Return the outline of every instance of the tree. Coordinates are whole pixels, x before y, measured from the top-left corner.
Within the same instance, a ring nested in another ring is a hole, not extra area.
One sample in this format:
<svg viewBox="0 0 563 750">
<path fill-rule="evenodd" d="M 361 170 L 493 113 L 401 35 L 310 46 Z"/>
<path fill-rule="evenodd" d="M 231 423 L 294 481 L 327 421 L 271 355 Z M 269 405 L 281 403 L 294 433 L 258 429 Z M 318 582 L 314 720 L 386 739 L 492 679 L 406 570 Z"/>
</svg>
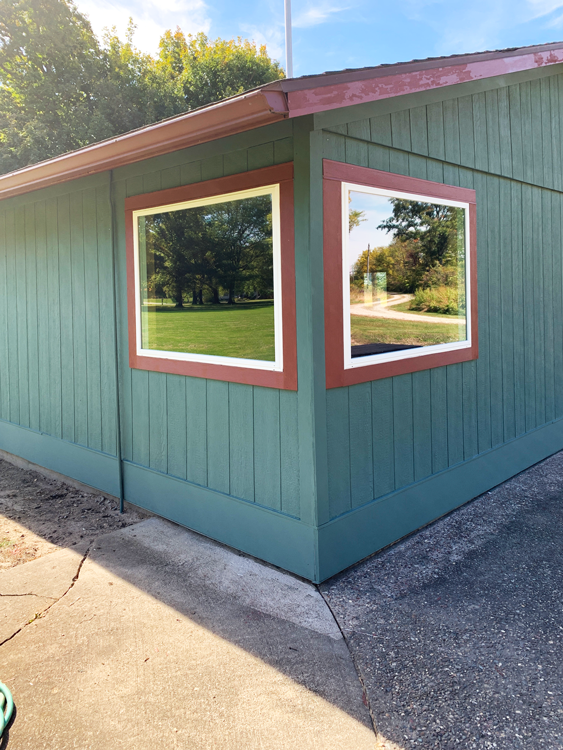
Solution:
<svg viewBox="0 0 563 750">
<path fill-rule="evenodd" d="M 87 18 L 78 11 L 72 0 L 0 0 L 0 173 L 13 170 L 241 92 L 284 76 L 278 63 L 270 59 L 264 47 L 259 48 L 245 40 L 210 40 L 203 34 L 185 37 L 180 30 L 164 33 L 157 59 L 140 51 L 133 46 L 134 24 L 130 23 L 125 40 L 121 41 L 114 30 L 108 31 L 100 42 L 94 34 Z"/>
</svg>

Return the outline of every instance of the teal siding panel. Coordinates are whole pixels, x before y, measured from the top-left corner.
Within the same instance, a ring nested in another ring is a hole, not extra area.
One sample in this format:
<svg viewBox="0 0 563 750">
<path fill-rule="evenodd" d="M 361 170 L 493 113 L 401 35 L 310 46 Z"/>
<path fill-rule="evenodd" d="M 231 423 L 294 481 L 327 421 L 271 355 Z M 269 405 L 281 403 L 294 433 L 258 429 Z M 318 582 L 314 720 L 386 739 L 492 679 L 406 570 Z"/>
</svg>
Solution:
<svg viewBox="0 0 563 750">
<path fill-rule="evenodd" d="M 563 181 L 561 173 L 562 168 L 561 155 L 561 134 L 559 81 L 561 77 L 549 78 L 550 90 L 550 109 L 551 119 L 550 128 L 552 155 L 553 172 L 553 188 L 560 191 L 563 185 Z"/>
<path fill-rule="evenodd" d="M 394 442 L 394 412 L 393 379 L 387 379 L 372 382 L 372 413 L 374 478 L 375 498 L 392 491 L 395 487 Z"/>
<path fill-rule="evenodd" d="M 499 187 L 500 261 L 500 279 L 501 287 L 499 296 L 501 304 L 500 319 L 502 342 L 501 358 L 502 362 L 503 422 L 503 440 L 508 441 L 516 436 L 515 417 L 514 353 L 514 318 L 513 295 L 513 278 L 514 248 L 512 240 L 512 217 L 511 184 L 506 180 L 501 180 Z"/>
<path fill-rule="evenodd" d="M 201 161 L 201 175 L 203 181 L 207 180 L 216 179 L 223 176 L 223 154 L 217 154 Z M 249 165 L 250 163 L 250 154 L 249 152 Z M 248 167 L 252 169 L 256 167 Z"/>
<path fill-rule="evenodd" d="M 39 373 L 38 363 L 39 345 L 38 336 L 37 259 L 35 204 L 27 204 L 25 208 L 24 218 L 25 222 L 25 249 L 26 287 L 27 301 L 26 312 L 28 324 L 27 329 L 28 371 L 29 405 L 29 428 L 36 430 L 40 429 Z"/>
<path fill-rule="evenodd" d="M 512 157 L 511 138 L 510 115 L 509 92 L 508 87 L 498 89 L 497 95 L 498 99 L 498 120 L 500 148 L 500 173 L 507 176 L 512 176 Z"/>
<path fill-rule="evenodd" d="M 526 216 L 525 220 L 522 209 L 522 186 L 514 181 L 511 185 L 511 204 L 512 210 L 511 233 L 511 257 L 512 283 L 513 323 L 514 394 L 515 434 L 519 435 L 526 431 L 526 423 L 525 410 L 526 406 L 525 389 L 525 370 L 524 319 L 527 315 L 524 298 L 523 253 L 523 222 L 528 220 Z"/>
<path fill-rule="evenodd" d="M 342 137 L 329 133 L 323 133 L 323 157 L 337 161 L 341 161 L 345 162 L 346 158 L 346 140 Z"/>
<path fill-rule="evenodd" d="M 62 438 L 74 443 L 75 431 L 74 397 L 73 326 L 72 265 L 70 226 L 70 201 L 68 195 L 58 198 L 59 279 L 60 287 L 61 341 L 60 347 L 61 365 L 62 415 Z"/>
<path fill-rule="evenodd" d="M 209 380 L 207 387 L 207 482 L 209 487 L 229 495 L 229 383 Z"/>
<path fill-rule="evenodd" d="M 541 123 L 543 175 L 540 182 L 547 187 L 553 187 L 553 166 L 552 131 L 551 102 L 551 94 L 550 79 L 547 78 L 540 81 L 541 117 Z"/>
<path fill-rule="evenodd" d="M 522 189 L 522 195 L 523 279 L 523 335 L 525 402 L 525 430 L 529 431 L 536 426 L 536 375 L 534 323 L 534 270 L 537 256 L 532 217 L 532 187 L 523 184 Z"/>
<path fill-rule="evenodd" d="M 492 445 L 496 446 L 503 442 L 503 381 L 501 348 L 502 344 L 502 333 L 500 324 L 502 309 L 500 297 L 501 288 L 500 263 L 501 250 L 500 245 L 500 184 L 497 178 L 488 178 L 488 249 L 489 253 L 488 262 L 488 316 L 487 321 L 489 332 L 489 341 L 491 357 L 489 366 L 491 398 L 491 421 Z"/>
<path fill-rule="evenodd" d="M 392 146 L 391 117 L 389 114 L 371 118 L 370 123 L 371 139 L 373 142 L 388 146 Z"/>
<path fill-rule="evenodd" d="M 414 481 L 413 421 L 413 406 L 412 375 L 408 374 L 393 378 L 393 400 L 395 408 L 394 415 L 394 448 L 395 480 L 398 487 L 402 487 Z"/>
<path fill-rule="evenodd" d="M 187 440 L 186 407 L 186 393 L 185 378 L 178 375 L 166 375 L 166 386 L 167 442 L 167 471 L 170 475 L 184 479 L 187 477 Z"/>
<path fill-rule="evenodd" d="M 359 120 L 348 124 L 348 135 L 352 138 L 358 139 L 366 142 L 370 141 L 371 135 L 371 131 L 369 118 L 363 120 Z"/>
<path fill-rule="evenodd" d="M 27 302 L 26 273 L 25 230 L 25 207 L 18 207 L 15 211 L 15 262 L 16 276 L 15 280 L 16 298 L 16 311 L 18 319 L 18 336 L 19 340 L 18 353 L 18 376 L 20 385 L 19 392 L 19 424 L 28 427 L 30 422 L 29 397 L 29 372 Z"/>
<path fill-rule="evenodd" d="M 272 389 L 255 387 L 254 392 L 254 432 L 255 500 L 259 504 L 275 510 L 281 510 L 281 463 L 280 440 L 280 406 L 279 391 Z"/>
<path fill-rule="evenodd" d="M 404 110 L 392 114 L 391 117 L 392 144 L 394 148 L 408 151 L 411 150 L 410 110 Z"/>
<path fill-rule="evenodd" d="M 74 375 L 74 442 L 86 446 L 88 442 L 88 428 L 87 367 L 85 287 L 84 250 L 83 204 L 83 193 L 78 193 L 70 195 L 70 232 L 72 313 L 73 323 L 72 329 L 73 335 L 72 355 Z"/>
<path fill-rule="evenodd" d="M 149 466 L 154 470 L 166 473 L 168 468 L 167 446 L 168 428 L 167 421 L 168 417 L 167 404 L 167 375 L 155 372 L 149 372 L 149 391 L 148 395 L 149 411 Z"/>
<path fill-rule="evenodd" d="M 87 446 L 98 451 L 103 449 L 102 433 L 101 384 L 101 375 L 100 352 L 101 348 L 100 333 L 100 310 L 99 300 L 100 278 L 98 268 L 98 259 L 97 212 L 96 188 L 84 192 L 83 199 L 84 245 L 84 278 L 86 346 L 87 382 Z"/>
<path fill-rule="evenodd" d="M 428 135 L 428 150 L 429 156 L 442 160 L 445 158 L 444 118 L 443 107 L 442 102 L 427 105 Z"/>
<path fill-rule="evenodd" d="M 414 448 L 414 474 L 415 482 L 432 474 L 432 423 L 431 398 L 430 371 L 424 371 L 413 374 L 413 426 Z"/>
<path fill-rule="evenodd" d="M 274 142 L 269 143 L 263 144 L 248 149 L 248 170 L 258 169 L 274 165 Z"/>
<path fill-rule="evenodd" d="M 384 171 L 389 171 L 390 167 L 390 156 L 389 149 L 375 144 L 369 144 L 368 149 L 368 167 Z"/>
<path fill-rule="evenodd" d="M 360 166 L 368 166 L 368 143 L 360 140 L 356 140 L 348 137 L 346 140 L 345 150 L 346 162 L 349 164 L 354 164 Z"/>
<path fill-rule="evenodd" d="M 544 291 L 543 302 L 545 353 L 544 359 L 545 371 L 545 422 L 552 421 L 555 417 L 555 395 L 554 356 L 553 317 L 553 267 L 552 228 L 552 208 L 551 193 L 545 190 L 542 193 L 542 203 L 541 207 L 543 227 L 543 250 L 542 254 L 543 264 L 543 278 L 541 282 Z"/>
<path fill-rule="evenodd" d="M 16 274 L 15 220 L 15 214 L 13 210 L 7 210 L 6 215 L 7 283 L 6 287 L 8 348 L 7 352 L 9 372 L 10 395 L 9 400 L 9 420 L 17 424 L 20 422 L 20 401 L 19 394 L 20 384 L 18 368 L 18 350 L 19 346 L 18 329 Z"/>
<path fill-rule="evenodd" d="M 109 197 L 109 186 L 96 188 L 95 205 L 95 222 L 97 251 L 99 324 L 100 349 L 99 354 L 100 376 L 100 402 L 102 450 L 106 453 L 116 456 L 117 444 L 115 353 L 115 327 L 113 311 L 114 279 L 112 268 L 112 233 Z M 127 366 L 128 348 L 125 291 L 125 285 L 121 285 L 122 292 L 117 295 L 118 303 L 118 313 L 117 318 L 121 333 L 118 340 L 125 361 L 120 366 L 120 380 L 123 391 L 120 397 L 122 426 L 122 455 L 132 458 L 132 428 L 131 419 L 125 416 L 130 414 L 131 394 L 131 372 Z M 117 214 L 115 218 L 116 227 L 115 233 L 118 257 L 123 258 L 124 246 L 120 244 L 118 228 L 123 226 L 123 215 Z M 126 188 L 123 182 L 116 190 L 117 195 Z M 97 375 L 93 375 L 95 390 Z M 129 405 L 127 412 L 123 407 L 124 403 Z"/>
<path fill-rule="evenodd" d="M 132 428 L 132 452 L 133 462 L 145 466 L 149 466 L 150 462 L 150 421 L 149 382 L 149 372 L 138 370 L 131 370 L 131 377 Z"/>
<path fill-rule="evenodd" d="M 207 381 L 202 379 L 185 378 L 186 390 L 187 468 L 187 477 L 188 481 L 204 486 L 208 484 L 207 458 Z"/>
<path fill-rule="evenodd" d="M 46 237 L 47 271 L 48 325 L 48 353 L 49 357 L 48 372 L 48 390 L 50 421 L 49 434 L 57 438 L 62 438 L 62 388 L 61 365 L 61 308 L 59 278 L 59 259 L 57 199 L 50 199 L 45 202 L 46 212 Z"/>
<path fill-rule="evenodd" d="M 7 269 L 7 259 L 8 251 L 6 237 L 6 214 L 0 211 L 0 350 L 1 354 L 0 359 L 0 419 L 9 420 L 10 398 L 8 347 L 8 299 L 7 288 L 8 284 Z"/>
<path fill-rule="evenodd" d="M 543 125 L 542 127 L 543 114 L 542 110 L 541 81 L 531 81 L 530 86 L 531 124 L 531 138 L 533 169 L 533 180 L 535 184 L 543 184 L 544 175 L 543 146 Z"/>
<path fill-rule="evenodd" d="M 350 466 L 351 488 L 351 503 L 354 508 L 372 500 L 374 496 L 373 461 L 373 437 L 371 391 L 371 383 L 363 383 L 349 388 L 349 395 Z"/>
<path fill-rule="evenodd" d="M 486 97 L 485 93 L 480 93 L 473 96 L 473 118 L 474 134 L 475 156 L 475 168 L 484 171 L 488 171 L 488 152 L 487 129 Z"/>
<path fill-rule="evenodd" d="M 522 135 L 523 167 L 523 179 L 527 182 L 534 183 L 534 158 L 532 149 L 533 145 L 532 112 L 531 84 L 530 81 L 520 84 L 520 104 Z"/>
<path fill-rule="evenodd" d="M 280 391 L 280 441 L 281 463 L 281 506 L 282 512 L 295 517 L 301 517 L 300 498 L 299 444 L 298 409 L 298 400 L 296 392 Z"/>
<path fill-rule="evenodd" d="M 520 85 L 508 86 L 509 100 L 510 132 L 511 160 L 512 160 L 512 174 L 515 180 L 523 180 L 523 152 L 522 129 L 522 117 L 520 97 Z"/>
<path fill-rule="evenodd" d="M 463 382 L 462 386 L 463 396 L 463 441 L 464 459 L 467 460 L 478 454 L 478 427 L 477 404 L 477 365 L 475 361 L 464 363 L 462 367 L 462 376 Z"/>
<path fill-rule="evenodd" d="M 475 138 L 473 116 L 473 101 L 471 96 L 460 97 L 458 101 L 459 117 L 459 128 L 460 134 L 459 138 L 461 163 L 470 167 L 475 167 Z"/>
<path fill-rule="evenodd" d="M 495 174 L 501 173 L 501 154 L 500 139 L 498 91 L 492 90 L 485 93 L 486 129 L 486 135 L 488 162 L 488 169 Z"/>
<path fill-rule="evenodd" d="M 410 109 L 410 131 L 412 150 L 423 155 L 428 155 L 428 136 L 427 113 L 426 106 Z"/>
<path fill-rule="evenodd" d="M 447 375 L 446 368 L 438 368 L 430 371 L 431 391 L 431 434 L 432 456 L 432 468 L 434 474 L 448 467 L 448 430 Z"/>
<path fill-rule="evenodd" d="M 230 383 L 229 388 L 229 420 L 230 476 L 230 494 L 254 502 L 254 496 L 254 395 L 252 386 Z"/>
<path fill-rule="evenodd" d="M 451 466 L 462 462 L 464 458 L 463 441 L 463 376 L 461 364 L 447 366 L 446 371 L 447 397 L 447 431 L 448 453 L 448 465 Z"/>
<path fill-rule="evenodd" d="M 248 153 L 246 149 L 226 154 L 224 157 L 223 163 L 224 167 L 224 175 L 228 175 L 240 173 L 248 170 Z"/>
<path fill-rule="evenodd" d="M 534 294 L 533 305 L 534 329 L 534 343 L 536 380 L 535 407 L 536 411 L 535 422 L 536 426 L 544 424 L 546 416 L 545 326 L 544 297 L 544 260 L 543 256 L 544 244 L 544 229 L 542 213 L 542 191 L 535 187 L 532 191 L 532 196 L 533 254 L 533 280 Z"/>
<path fill-rule="evenodd" d="M 340 388 L 327 391 L 327 440 L 329 479 L 328 483 L 330 518 L 335 517 L 351 509 L 352 505 L 351 494 L 350 449 L 350 417 L 348 388 Z"/>
<path fill-rule="evenodd" d="M 274 164 L 282 164 L 293 160 L 293 137 L 286 137 L 288 138 L 281 139 L 274 142 Z M 239 171 L 244 171 L 244 169 L 240 169 Z M 224 174 L 227 174 L 226 170 Z"/>
<path fill-rule="evenodd" d="M 444 133 L 445 153 L 445 160 L 457 164 L 461 163 L 460 125 L 459 106 L 458 99 L 454 99 L 443 102 Z"/>
<path fill-rule="evenodd" d="M 553 322 L 555 393 L 555 418 L 560 419 L 563 415 L 563 256 L 563 246 L 561 233 L 562 227 L 561 216 L 562 206 L 561 195 L 553 193 L 551 197 L 552 201 L 552 232 L 553 254 Z"/>
</svg>

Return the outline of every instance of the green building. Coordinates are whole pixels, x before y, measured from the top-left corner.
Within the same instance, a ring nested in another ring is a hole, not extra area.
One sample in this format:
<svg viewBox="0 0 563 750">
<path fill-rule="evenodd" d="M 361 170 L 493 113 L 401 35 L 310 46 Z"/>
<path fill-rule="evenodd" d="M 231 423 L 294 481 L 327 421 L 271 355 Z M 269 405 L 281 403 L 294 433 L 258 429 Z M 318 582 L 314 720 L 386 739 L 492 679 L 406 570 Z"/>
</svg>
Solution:
<svg viewBox="0 0 563 750">
<path fill-rule="evenodd" d="M 429 60 L 285 80 L 0 177 L 0 449 L 119 497 L 313 581 L 321 581 L 453 509 L 563 447 L 563 251 L 561 235 L 563 200 L 563 43 Z"/>
</svg>

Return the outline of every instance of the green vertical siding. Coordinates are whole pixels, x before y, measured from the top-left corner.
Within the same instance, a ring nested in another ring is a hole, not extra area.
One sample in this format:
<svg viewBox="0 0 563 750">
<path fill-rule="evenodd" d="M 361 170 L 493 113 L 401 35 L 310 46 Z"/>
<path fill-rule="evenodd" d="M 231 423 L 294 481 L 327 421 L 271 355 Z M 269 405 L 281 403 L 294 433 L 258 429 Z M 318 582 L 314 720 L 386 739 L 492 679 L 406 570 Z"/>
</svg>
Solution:
<svg viewBox="0 0 563 750">
<path fill-rule="evenodd" d="M 125 460 L 289 515 L 300 517 L 300 489 L 297 459 L 299 440 L 297 428 L 297 393 L 269 389 L 129 369 L 127 351 L 128 337 L 125 302 L 124 199 L 129 196 L 221 177 L 293 160 L 293 143 L 290 123 L 281 123 L 281 127 L 271 128 L 272 138 L 247 133 L 229 140 L 237 146 L 209 144 L 117 170 L 114 176 L 114 204 L 117 246 L 120 263 L 118 271 L 119 296 L 120 360 L 119 366 L 122 402 L 123 455 Z"/>
<path fill-rule="evenodd" d="M 107 175 L 61 187 L 0 203 L 0 412 L 0 419 L 95 450 L 115 455 L 114 325 L 111 310 L 111 251 Z"/>
<path fill-rule="evenodd" d="M 364 385 L 327 391 L 327 433 L 329 449 L 329 502 L 332 518 L 489 451 L 563 416 L 563 302 L 561 138 L 563 109 L 563 76 L 555 76 L 352 122 L 323 131 L 323 157 L 477 190 L 477 235 L 480 356 L 475 361 L 372 383 L 370 394 Z"/>
</svg>

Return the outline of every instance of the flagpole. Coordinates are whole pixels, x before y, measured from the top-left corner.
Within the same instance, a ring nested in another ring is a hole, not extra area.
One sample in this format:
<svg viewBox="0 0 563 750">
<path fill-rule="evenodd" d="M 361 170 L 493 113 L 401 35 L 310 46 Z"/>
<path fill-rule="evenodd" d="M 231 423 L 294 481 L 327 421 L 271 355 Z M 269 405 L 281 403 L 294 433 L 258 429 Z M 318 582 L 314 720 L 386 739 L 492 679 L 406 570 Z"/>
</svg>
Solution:
<svg viewBox="0 0 563 750">
<path fill-rule="evenodd" d="M 284 0 L 285 14 L 285 47 L 286 69 L 286 75 L 288 79 L 293 77 L 292 43 L 291 9 L 291 0 Z"/>
</svg>

